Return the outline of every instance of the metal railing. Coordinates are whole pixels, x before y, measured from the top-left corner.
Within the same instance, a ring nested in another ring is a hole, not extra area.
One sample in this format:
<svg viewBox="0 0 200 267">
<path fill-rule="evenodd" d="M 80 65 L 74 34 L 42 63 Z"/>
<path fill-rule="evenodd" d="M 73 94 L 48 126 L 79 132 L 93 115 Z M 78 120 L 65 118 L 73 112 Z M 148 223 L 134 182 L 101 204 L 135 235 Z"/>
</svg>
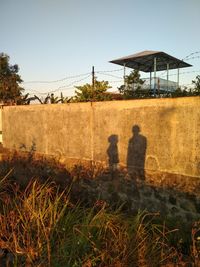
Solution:
<svg viewBox="0 0 200 267">
<path fill-rule="evenodd" d="M 156 79 L 152 78 L 151 79 L 149 78 L 143 79 L 144 83 L 141 87 L 142 90 L 158 91 L 163 92 L 173 92 L 177 89 L 178 85 L 177 82 L 172 81 L 163 79 L 158 77 Z"/>
<path fill-rule="evenodd" d="M 134 84 L 131 86 L 133 90 L 139 89 L 137 88 L 139 87 L 141 91 L 142 90 L 149 91 L 153 93 L 154 92 L 158 92 L 162 93 L 173 92 L 177 89 L 178 85 L 178 83 L 173 81 L 167 80 L 157 77 L 156 79 L 152 78 L 147 78 L 141 79 L 145 82 L 142 84 Z"/>
</svg>

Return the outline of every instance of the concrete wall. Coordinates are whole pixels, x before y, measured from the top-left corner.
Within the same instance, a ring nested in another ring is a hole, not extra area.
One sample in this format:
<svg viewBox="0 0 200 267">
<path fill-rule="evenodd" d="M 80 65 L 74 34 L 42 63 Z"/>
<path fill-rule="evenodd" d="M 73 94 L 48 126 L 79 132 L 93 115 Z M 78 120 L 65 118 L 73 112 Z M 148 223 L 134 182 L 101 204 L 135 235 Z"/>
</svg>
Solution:
<svg viewBox="0 0 200 267">
<path fill-rule="evenodd" d="M 93 160 L 108 163 L 108 159 L 109 149 L 118 149 L 118 155 L 120 164 L 126 166 L 127 162 L 127 157 L 131 157 L 130 150 L 128 153 L 128 148 L 131 144 L 135 146 L 135 151 L 137 154 L 146 141 L 146 154 L 144 151 L 143 158 L 138 154 L 140 161 L 144 161 L 139 167 L 143 164 L 146 171 L 153 172 L 164 172 L 184 175 L 190 177 L 200 177 L 200 97 L 193 97 L 189 98 L 165 99 L 155 99 L 101 102 L 91 103 L 79 103 L 47 105 L 13 106 L 3 108 L 3 144 L 5 148 L 30 151 L 35 150 L 41 153 L 75 159 Z M 108 138 L 113 135 L 118 137 L 118 142 L 111 147 Z M 140 129 L 140 132 L 134 132 L 134 137 L 131 129 Z M 134 164 L 138 164 L 136 160 Z"/>
</svg>

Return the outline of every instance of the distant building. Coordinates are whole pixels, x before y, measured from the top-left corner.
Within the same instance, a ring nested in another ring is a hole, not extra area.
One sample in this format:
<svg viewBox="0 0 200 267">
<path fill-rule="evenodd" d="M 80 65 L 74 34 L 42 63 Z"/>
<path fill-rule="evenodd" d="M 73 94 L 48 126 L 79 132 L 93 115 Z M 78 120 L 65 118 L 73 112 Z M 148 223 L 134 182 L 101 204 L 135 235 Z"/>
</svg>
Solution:
<svg viewBox="0 0 200 267">
<path fill-rule="evenodd" d="M 151 51 L 147 50 L 135 54 L 117 59 L 110 61 L 112 63 L 118 64 L 124 66 L 124 79 L 125 77 L 125 73 L 126 67 L 145 72 L 150 74 L 150 78 L 144 79 L 144 83 L 141 88 L 143 90 L 148 90 L 154 94 L 158 93 L 173 92 L 179 87 L 179 68 L 191 67 L 191 65 L 164 52 L 160 51 Z M 171 81 L 169 79 L 169 70 L 177 68 L 177 82 Z M 166 79 L 161 78 L 157 77 L 157 72 L 166 70 Z M 151 76 L 153 72 L 153 77 Z"/>
</svg>

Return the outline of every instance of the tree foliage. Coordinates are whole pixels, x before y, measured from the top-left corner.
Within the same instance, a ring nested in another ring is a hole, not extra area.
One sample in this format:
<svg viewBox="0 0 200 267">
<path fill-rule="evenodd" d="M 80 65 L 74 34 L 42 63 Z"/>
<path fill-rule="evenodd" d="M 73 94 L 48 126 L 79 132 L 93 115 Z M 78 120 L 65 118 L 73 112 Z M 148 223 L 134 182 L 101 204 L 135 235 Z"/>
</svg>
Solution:
<svg viewBox="0 0 200 267">
<path fill-rule="evenodd" d="M 189 88 L 185 87 L 181 88 L 180 87 L 178 88 L 168 96 L 174 97 L 178 97 L 193 96 L 200 96 L 200 75 L 199 75 L 197 76 L 196 76 L 195 80 L 192 80 L 192 84 L 195 86 L 193 88 Z"/>
<path fill-rule="evenodd" d="M 22 101 L 23 97 L 22 98 L 22 93 L 24 90 L 20 85 L 22 81 L 22 80 L 18 73 L 19 69 L 18 65 L 10 65 L 9 62 L 10 57 L 6 54 L 2 53 L 0 55 L 0 101 L 4 103 L 5 104 L 9 103 L 13 103 L 18 104 L 18 102 Z"/>
<path fill-rule="evenodd" d="M 143 86 L 144 82 L 140 77 L 140 74 L 138 70 L 133 70 L 129 75 L 125 76 L 125 85 L 121 85 L 118 89 L 121 94 L 123 94 L 123 95 L 125 99 L 134 98 L 143 98 L 144 92 L 141 92 L 142 84 Z"/>
<path fill-rule="evenodd" d="M 142 90 L 142 85 L 144 84 L 144 80 L 140 79 L 140 74 L 138 70 L 133 70 L 130 74 L 125 77 L 125 85 L 121 85 L 118 89 L 121 94 L 122 94 L 124 99 L 146 98 L 159 97 L 178 97 L 195 96 L 199 96 L 200 94 L 200 75 L 199 75 L 191 82 L 194 86 L 193 88 L 181 87 L 177 88 L 175 91 L 171 92 L 164 92 L 160 94 L 153 95 L 151 91 L 149 90 Z"/>
<path fill-rule="evenodd" d="M 98 81 L 95 79 L 94 83 L 94 87 L 90 84 L 88 84 L 88 83 L 82 86 L 78 86 L 74 87 L 78 90 L 75 90 L 75 94 L 74 101 L 77 102 L 97 101 L 99 101 L 110 100 L 110 96 L 107 94 L 106 93 L 107 89 L 112 88 L 109 85 L 108 81 Z"/>
<path fill-rule="evenodd" d="M 194 84 L 193 94 L 196 95 L 200 95 L 200 75 L 196 76 L 196 79 L 191 82 Z"/>
</svg>

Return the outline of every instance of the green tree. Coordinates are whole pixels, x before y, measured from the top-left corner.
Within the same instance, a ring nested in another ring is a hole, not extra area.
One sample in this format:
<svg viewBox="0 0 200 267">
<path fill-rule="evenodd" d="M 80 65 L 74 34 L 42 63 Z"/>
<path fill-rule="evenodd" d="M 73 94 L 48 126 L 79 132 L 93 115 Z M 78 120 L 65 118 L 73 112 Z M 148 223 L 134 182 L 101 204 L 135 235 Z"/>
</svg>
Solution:
<svg viewBox="0 0 200 267">
<path fill-rule="evenodd" d="M 186 87 L 180 88 L 182 87 L 178 87 L 175 91 L 169 93 L 164 97 L 183 97 L 192 95 L 191 90 Z"/>
<path fill-rule="evenodd" d="M 78 86 L 74 87 L 78 90 L 75 90 L 75 94 L 74 101 L 77 102 L 97 101 L 111 100 L 109 99 L 111 99 L 110 95 L 106 94 L 107 89 L 111 88 L 111 86 L 109 86 L 109 82 L 107 81 L 98 81 L 95 79 L 94 83 L 94 87 L 90 84 L 88 84 L 88 83 L 82 86 Z"/>
<path fill-rule="evenodd" d="M 197 78 L 191 82 L 193 83 L 194 84 L 193 95 L 200 95 L 200 75 L 199 75 L 195 77 Z"/>
<path fill-rule="evenodd" d="M 20 86 L 20 82 L 21 84 L 22 80 L 18 73 L 19 69 L 18 65 L 10 65 L 9 62 L 9 58 L 8 54 L 0 53 L 0 101 L 4 103 L 4 104 L 9 103 L 15 103 L 17 104 L 23 98 L 21 93 L 25 90 L 21 87 Z"/>
<path fill-rule="evenodd" d="M 141 92 L 142 84 L 143 86 L 144 82 L 140 77 L 140 74 L 138 70 L 133 70 L 129 75 L 125 76 L 125 85 L 121 85 L 118 89 L 121 94 L 123 94 L 123 95 L 125 99 L 134 98 L 138 98 L 146 96 L 147 95 L 143 92 Z"/>
</svg>

